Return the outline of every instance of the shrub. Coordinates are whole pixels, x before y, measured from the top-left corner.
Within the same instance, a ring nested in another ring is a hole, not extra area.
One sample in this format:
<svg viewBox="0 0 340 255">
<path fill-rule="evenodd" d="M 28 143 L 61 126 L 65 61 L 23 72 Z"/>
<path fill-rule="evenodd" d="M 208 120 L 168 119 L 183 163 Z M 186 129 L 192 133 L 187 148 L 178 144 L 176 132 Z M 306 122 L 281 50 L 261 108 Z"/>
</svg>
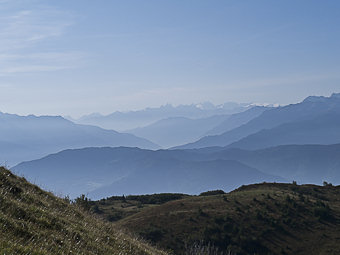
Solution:
<svg viewBox="0 0 340 255">
<path fill-rule="evenodd" d="M 329 186 L 329 187 L 333 186 L 332 183 L 328 183 L 327 181 L 323 181 L 323 186 Z"/>
<path fill-rule="evenodd" d="M 200 196 L 209 196 L 223 194 L 227 194 L 222 190 L 213 190 L 211 191 L 203 192 L 198 195 Z"/>
<path fill-rule="evenodd" d="M 91 206 L 90 205 L 90 200 L 83 194 L 81 195 L 74 200 L 74 204 L 75 204 L 80 207 L 81 207 L 85 210 L 89 210 Z"/>
</svg>

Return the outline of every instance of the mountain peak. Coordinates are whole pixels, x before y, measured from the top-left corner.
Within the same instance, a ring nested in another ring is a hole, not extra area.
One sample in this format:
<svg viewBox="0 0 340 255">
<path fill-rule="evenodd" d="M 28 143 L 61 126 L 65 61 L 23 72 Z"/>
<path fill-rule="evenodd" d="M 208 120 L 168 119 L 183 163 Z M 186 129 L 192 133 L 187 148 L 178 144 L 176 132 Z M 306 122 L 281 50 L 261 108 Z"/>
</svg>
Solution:
<svg viewBox="0 0 340 255">
<path fill-rule="evenodd" d="M 340 99 L 340 93 L 333 93 L 331 96 L 331 98 Z"/>
<path fill-rule="evenodd" d="M 302 101 L 304 102 L 321 102 L 326 100 L 327 98 L 328 97 L 320 96 L 309 96 Z"/>
<path fill-rule="evenodd" d="M 340 93 L 333 93 L 330 97 L 320 96 L 310 96 L 304 99 L 303 102 L 323 102 L 330 99 L 336 99 L 336 100 L 340 99 Z"/>
</svg>

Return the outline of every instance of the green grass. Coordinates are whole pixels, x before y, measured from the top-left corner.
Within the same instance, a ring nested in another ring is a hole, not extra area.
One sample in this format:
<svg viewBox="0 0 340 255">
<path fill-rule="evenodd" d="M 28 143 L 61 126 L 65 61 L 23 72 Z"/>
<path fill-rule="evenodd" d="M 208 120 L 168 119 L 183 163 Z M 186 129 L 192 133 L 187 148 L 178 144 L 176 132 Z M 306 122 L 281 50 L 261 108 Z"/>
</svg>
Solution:
<svg viewBox="0 0 340 255">
<path fill-rule="evenodd" d="M 16 176 L 4 168 L 0 168 L 0 254 L 114 254 L 147 254 L 151 255 L 172 254 L 198 255 L 229 254 L 339 254 L 340 248 L 340 187 L 328 185 L 323 186 L 267 183 L 245 186 L 226 194 L 220 191 L 210 191 L 197 196 L 191 196 L 180 194 L 159 194 L 138 196 L 114 197 L 97 201 L 88 201 L 80 199 L 76 205 L 65 199 L 61 199 L 29 183 L 24 179 Z M 137 236 L 141 236 L 169 253 L 161 251 L 140 240 Z M 128 229 L 128 234 L 121 229 Z M 115 222 L 103 221 L 107 219 Z"/>
<path fill-rule="evenodd" d="M 78 254 L 144 254 L 157 255 L 166 253 L 156 249 L 132 236 L 125 233 L 117 227 L 87 212 L 63 199 L 57 197 L 50 193 L 44 191 L 36 186 L 29 183 L 23 178 L 19 178 L 4 168 L 0 168 L 0 248 L 1 254 Z"/>
<path fill-rule="evenodd" d="M 256 184 L 242 187 L 230 193 L 206 196 L 193 196 L 159 205 L 145 208 L 134 214 L 119 220 L 115 225 L 127 228 L 165 249 L 171 250 L 176 254 L 187 254 L 187 247 L 199 242 L 204 245 L 212 245 L 225 253 L 230 252 L 237 254 L 339 254 L 340 248 L 340 187 L 328 186 L 324 187 L 313 185 L 275 184 Z"/>
<path fill-rule="evenodd" d="M 182 199 L 190 196 L 185 194 L 161 193 L 163 194 L 141 195 L 117 196 L 113 196 L 108 198 L 97 201 L 87 201 L 83 206 L 92 212 L 97 214 L 106 220 L 113 222 L 127 217 L 137 213 L 147 208 L 157 206 L 165 203 L 170 201 Z"/>
</svg>

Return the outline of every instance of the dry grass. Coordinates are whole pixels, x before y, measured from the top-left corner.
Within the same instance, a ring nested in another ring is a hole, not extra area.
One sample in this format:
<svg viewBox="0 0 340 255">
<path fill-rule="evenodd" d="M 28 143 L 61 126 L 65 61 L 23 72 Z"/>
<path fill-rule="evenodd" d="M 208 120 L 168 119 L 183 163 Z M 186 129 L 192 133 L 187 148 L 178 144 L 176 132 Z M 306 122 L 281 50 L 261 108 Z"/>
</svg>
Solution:
<svg viewBox="0 0 340 255">
<path fill-rule="evenodd" d="M 176 254 L 185 254 L 188 245 L 203 241 L 203 245 L 211 244 L 221 252 L 239 254 L 339 254 L 340 248 L 340 187 L 308 185 L 278 184 L 259 184 L 242 187 L 228 194 L 202 197 L 191 197 L 150 208 L 118 221 L 117 224 L 136 232 L 164 248 L 174 250 Z"/>
<path fill-rule="evenodd" d="M 0 248 L 1 254 L 97 254 L 105 255 L 106 254 L 144 254 L 155 255 L 166 254 L 165 252 L 155 249 L 148 244 L 126 234 L 112 225 L 111 223 L 105 222 L 62 199 L 42 190 L 36 186 L 29 183 L 24 179 L 16 176 L 4 168 L 0 168 Z"/>
</svg>

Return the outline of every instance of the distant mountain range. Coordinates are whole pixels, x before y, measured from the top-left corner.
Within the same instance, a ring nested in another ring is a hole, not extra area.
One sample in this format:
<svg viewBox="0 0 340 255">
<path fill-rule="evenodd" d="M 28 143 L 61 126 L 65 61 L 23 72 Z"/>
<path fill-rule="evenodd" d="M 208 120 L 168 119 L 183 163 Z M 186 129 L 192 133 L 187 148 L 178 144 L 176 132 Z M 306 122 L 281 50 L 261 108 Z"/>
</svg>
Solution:
<svg viewBox="0 0 340 255">
<path fill-rule="evenodd" d="M 340 144 L 336 145 L 294 145 L 273 147 L 262 150 L 251 151 L 247 150 L 222 148 L 208 148 L 192 150 L 162 150 L 154 151 L 135 148 L 91 148 L 63 151 L 59 153 L 50 155 L 41 159 L 22 163 L 13 168 L 16 173 L 22 174 L 32 181 L 60 194 L 75 196 L 84 193 L 93 198 L 100 198 L 113 195 L 154 193 L 165 192 L 182 192 L 192 194 L 196 194 L 206 190 L 219 188 L 228 191 L 242 184 L 267 181 L 291 181 L 295 180 L 301 183 L 312 183 L 321 184 L 324 180 L 340 185 Z"/>
<path fill-rule="evenodd" d="M 17 173 L 22 174 L 30 180 L 58 193 L 74 196 L 85 193 L 94 198 L 99 198 L 112 195 L 175 192 L 194 194 L 205 190 L 221 188 L 228 191 L 242 184 L 266 181 L 294 181 L 321 184 L 324 180 L 340 185 L 340 175 L 338 171 L 340 164 L 340 94 L 334 94 L 329 97 L 309 97 L 300 103 L 279 107 L 253 107 L 245 111 L 230 115 L 215 115 L 205 118 L 191 119 L 182 117 L 163 120 L 144 128 L 133 130 L 138 134 L 148 137 L 167 145 L 175 144 L 186 139 L 192 139 L 200 134 L 225 132 L 219 135 L 206 136 L 196 142 L 166 150 L 155 151 L 136 148 L 84 148 L 106 146 L 115 147 L 119 145 L 152 149 L 157 148 L 155 144 L 132 135 L 118 133 L 91 126 L 75 124 L 60 117 L 38 117 L 32 116 L 22 117 L 7 115 L 2 115 L 1 138 L 3 155 L 15 157 L 17 155 L 33 158 L 31 153 L 37 158 L 64 148 L 82 148 L 84 149 L 66 150 L 35 160 L 21 163 L 13 168 Z"/>
<path fill-rule="evenodd" d="M 198 153 L 202 153 L 211 160 L 217 159 L 230 160 L 236 160 L 250 166 L 269 174 L 281 176 L 286 179 L 292 181 L 294 180 L 300 183 L 311 183 L 320 184 L 324 181 L 330 182 L 336 184 L 340 184 L 340 144 L 336 144 L 334 145 L 285 145 L 257 150 L 245 150 L 233 148 L 229 149 L 225 148 L 211 153 L 206 151 L 205 149 L 195 150 Z"/>
<path fill-rule="evenodd" d="M 0 164 L 11 166 L 20 162 L 39 158 L 66 149 L 90 147 L 100 147 L 107 146 L 114 147 L 121 146 L 136 147 L 150 149 L 155 149 L 162 148 L 156 143 L 158 142 L 165 148 L 179 145 L 194 141 L 203 136 L 207 131 L 216 127 L 233 115 L 214 115 L 209 117 L 199 118 L 193 118 L 195 117 L 213 114 L 220 112 L 235 112 L 244 110 L 252 106 L 233 103 L 216 106 L 207 103 L 202 105 L 194 105 L 173 107 L 169 105 L 159 108 L 150 108 L 143 111 L 125 113 L 121 113 L 123 117 L 132 121 L 146 120 L 152 118 L 160 118 L 161 116 L 176 115 L 190 116 L 190 118 L 184 117 L 175 117 L 161 120 L 147 127 L 131 130 L 134 134 L 122 133 L 112 130 L 106 130 L 97 126 L 78 124 L 59 116 L 22 116 L 0 112 Z M 111 116 L 116 116 L 120 116 L 120 113 L 115 113 Z"/>
<path fill-rule="evenodd" d="M 129 130 L 127 132 L 135 135 L 141 137 L 145 138 L 151 141 L 162 146 L 163 148 L 167 148 L 194 141 L 200 138 L 209 130 L 213 129 L 224 121 L 229 119 L 230 115 L 215 115 L 210 117 L 197 119 L 192 119 L 184 117 L 174 117 L 166 119 L 163 119 L 145 127 Z"/>
<path fill-rule="evenodd" d="M 174 117 L 160 120 L 150 125 L 144 127 L 125 131 L 149 140 L 165 148 L 167 148 L 191 142 L 200 138 L 207 134 L 219 134 L 238 127 L 256 117 L 266 110 L 270 109 L 273 107 L 258 106 L 254 106 L 242 112 L 229 115 L 215 115 L 208 117 L 195 119 L 183 117 Z"/>
<path fill-rule="evenodd" d="M 33 115 L 25 116 L 21 116 L 13 114 L 0 113 L 0 162 L 3 164 L 13 165 L 25 160 L 30 160 L 34 159 L 69 148 L 79 148 L 93 146 L 129 146 L 153 149 L 159 148 L 159 146 L 145 139 L 129 134 L 121 133 L 111 130 L 105 130 L 101 128 L 93 126 L 76 124 L 59 116 L 44 116 L 38 117 Z"/>
<path fill-rule="evenodd" d="M 286 179 L 267 174 L 234 160 L 189 161 L 170 158 L 168 159 L 147 158 L 142 161 L 134 168 L 134 172 L 109 185 L 101 187 L 89 193 L 89 196 L 95 198 L 101 198 L 115 194 L 150 194 L 162 192 L 163 193 L 181 193 L 198 194 L 206 190 L 221 189 L 230 191 L 243 184 L 257 183 L 265 181 L 270 182 L 282 182 Z"/>
<path fill-rule="evenodd" d="M 219 135 L 209 136 L 204 137 L 195 142 L 176 147 L 178 149 L 185 149 L 200 148 L 214 146 L 225 146 L 238 147 L 248 149 L 254 149 L 287 144 L 328 144 L 340 142 L 340 94 L 334 94 L 329 97 L 308 97 L 303 102 L 275 108 L 265 111 L 260 115 L 245 124 Z"/>
<path fill-rule="evenodd" d="M 244 183 L 249 183 L 267 181 L 283 181 L 283 178 L 263 173 L 256 169 L 234 160 L 214 159 L 206 158 L 200 153 L 162 150 L 156 151 L 120 147 L 122 148 L 89 148 L 63 151 L 59 153 L 50 155 L 41 159 L 22 163 L 16 166 L 12 170 L 38 184 L 59 194 L 76 196 L 84 192 L 93 198 L 100 198 L 111 195 L 156 193 L 163 192 L 182 192 L 193 194 L 218 187 L 226 190 L 230 190 Z"/>
<path fill-rule="evenodd" d="M 243 104 L 230 102 L 219 105 L 215 105 L 206 101 L 205 103 L 197 104 L 173 106 L 169 104 L 156 108 L 147 108 L 143 110 L 123 112 L 118 111 L 107 115 L 103 115 L 98 113 L 83 116 L 78 119 L 70 119 L 73 121 L 80 124 L 86 124 L 99 126 L 106 129 L 113 129 L 119 131 L 124 131 L 146 126 L 158 121 L 165 119 L 178 117 L 196 119 L 210 117 L 216 115 L 223 115 L 241 112 L 253 106 L 252 104 Z"/>
<path fill-rule="evenodd" d="M 299 144 L 325 144 L 340 143 L 340 112 L 335 111 L 333 112 L 328 112 L 312 119 L 297 121 L 283 124 L 271 129 L 266 129 L 246 137 L 228 146 L 231 147 L 250 149 L 260 149 L 278 145 Z"/>
<path fill-rule="evenodd" d="M 242 112 L 233 114 L 231 115 L 222 122 L 210 130 L 205 133 L 205 136 L 214 135 L 219 135 L 236 128 L 246 123 L 262 114 L 264 111 L 274 108 L 270 106 L 254 106 Z"/>
</svg>

